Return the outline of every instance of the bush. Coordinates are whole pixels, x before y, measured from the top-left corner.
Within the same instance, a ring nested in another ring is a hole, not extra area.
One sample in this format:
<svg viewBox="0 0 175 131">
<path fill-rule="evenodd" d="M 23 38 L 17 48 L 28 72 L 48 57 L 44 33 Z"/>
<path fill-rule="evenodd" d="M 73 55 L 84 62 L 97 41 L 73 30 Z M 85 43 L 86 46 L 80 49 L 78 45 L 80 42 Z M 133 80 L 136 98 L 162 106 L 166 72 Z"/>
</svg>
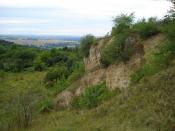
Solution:
<svg viewBox="0 0 175 131">
<path fill-rule="evenodd" d="M 114 22 L 114 27 L 112 29 L 112 36 L 116 36 L 116 35 L 121 33 L 128 32 L 131 27 L 133 23 L 134 18 L 134 14 L 133 13 L 129 15 L 123 14 L 122 14 L 118 16 L 113 20 Z"/>
<path fill-rule="evenodd" d="M 155 18 L 151 18 L 147 21 L 144 19 L 139 22 L 138 22 L 133 26 L 133 30 L 137 33 L 139 34 L 142 39 L 146 39 L 150 37 L 158 34 L 159 32 L 160 34 L 159 24 Z"/>
<path fill-rule="evenodd" d="M 175 22 L 173 22 L 175 21 L 171 22 L 165 25 L 164 26 L 162 30 L 162 31 L 166 36 L 169 40 L 175 41 Z"/>
<path fill-rule="evenodd" d="M 134 53 L 134 48 L 132 46 L 126 47 L 126 40 L 128 37 L 128 33 L 121 33 L 123 34 L 118 34 L 118 36 L 108 45 L 103 49 L 102 50 L 101 57 L 101 61 L 104 66 L 108 66 L 116 62 L 116 61 L 120 62 L 121 61 L 125 62 L 129 60 L 132 56 Z"/>
<path fill-rule="evenodd" d="M 43 71 L 46 67 L 45 63 L 43 63 L 40 59 L 36 59 L 34 62 L 34 67 L 35 71 Z"/>
<path fill-rule="evenodd" d="M 134 19 L 134 15 L 133 14 L 127 15 L 123 14 L 118 16 L 114 19 L 114 24 L 115 24 L 112 30 L 113 41 L 103 49 L 102 48 L 101 57 L 101 61 L 103 65 L 107 67 L 108 66 L 116 62 L 116 61 L 118 62 L 122 61 L 125 62 L 129 60 L 131 60 L 130 59 L 134 53 L 134 46 L 132 45 L 127 45 L 126 41 L 129 36 L 131 36 L 133 23 Z"/>
<path fill-rule="evenodd" d="M 84 67 L 84 63 L 82 62 L 78 62 L 74 64 L 72 73 L 70 75 L 67 80 L 70 82 L 68 83 L 72 83 L 80 78 L 81 78 L 81 77 L 83 74 L 85 70 Z"/>
<path fill-rule="evenodd" d="M 88 57 L 91 45 L 93 45 L 96 41 L 95 37 L 92 35 L 88 35 L 84 36 L 82 39 L 81 37 L 80 48 L 80 54 L 85 57 Z"/>
<path fill-rule="evenodd" d="M 103 83 L 104 84 L 100 84 L 96 86 L 92 86 L 87 88 L 84 93 L 84 95 L 83 93 L 80 97 L 74 98 L 74 99 L 72 103 L 73 107 L 82 108 L 92 108 L 97 106 L 103 101 L 109 98 L 111 95 L 110 91 L 106 88 L 105 84 Z"/>
<path fill-rule="evenodd" d="M 168 40 L 160 46 L 158 47 L 158 51 L 154 52 L 151 56 L 150 61 L 149 59 L 149 64 L 148 62 L 142 67 L 135 72 L 131 75 L 131 79 L 132 83 L 136 83 L 140 81 L 142 78 L 154 75 L 155 74 L 162 70 L 163 70 L 169 67 L 170 66 L 172 61 L 175 57 L 175 46 L 174 42 L 172 42 Z"/>
<path fill-rule="evenodd" d="M 47 98 L 43 100 L 40 104 L 39 108 L 39 112 L 48 112 L 52 110 L 53 110 L 54 104 L 52 99 L 51 98 Z"/>
<path fill-rule="evenodd" d="M 47 85 L 48 84 L 51 82 L 52 83 L 53 82 L 57 82 L 57 80 L 59 80 L 66 79 L 68 76 L 69 75 L 67 70 L 66 67 L 62 66 L 52 69 L 48 72 L 47 73 L 44 79 L 44 81 Z"/>
<path fill-rule="evenodd" d="M 6 108 L 5 113 L 7 118 L 5 119 L 7 120 L 6 123 L 8 123 L 8 127 L 5 128 L 12 128 L 16 127 L 21 128 L 26 128 L 30 126 L 32 122 L 32 120 L 36 117 L 38 113 L 38 109 L 37 108 L 39 104 L 41 99 L 43 98 L 42 94 L 42 90 L 30 89 L 24 92 L 19 93 L 18 95 L 13 97 L 12 99 L 8 104 Z"/>
<path fill-rule="evenodd" d="M 147 64 L 145 65 L 136 71 L 131 75 L 131 81 L 132 83 L 136 83 L 140 81 L 143 77 L 148 76 L 151 74 L 149 73 L 153 73 L 152 70 L 153 66 L 152 68 L 149 64 Z"/>
</svg>

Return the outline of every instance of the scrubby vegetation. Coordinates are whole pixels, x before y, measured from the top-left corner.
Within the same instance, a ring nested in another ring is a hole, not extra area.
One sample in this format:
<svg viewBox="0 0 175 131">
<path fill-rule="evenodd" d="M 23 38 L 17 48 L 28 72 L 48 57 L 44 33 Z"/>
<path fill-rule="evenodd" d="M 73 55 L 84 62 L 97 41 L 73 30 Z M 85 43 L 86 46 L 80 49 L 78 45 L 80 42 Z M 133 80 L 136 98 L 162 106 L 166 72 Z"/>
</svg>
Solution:
<svg viewBox="0 0 175 131">
<path fill-rule="evenodd" d="M 89 55 L 90 47 L 94 44 L 96 43 L 96 39 L 93 35 L 89 34 L 90 35 L 87 35 L 83 37 L 82 36 L 80 48 L 80 53 L 83 57 L 87 57 Z"/>
<path fill-rule="evenodd" d="M 150 18 L 147 20 L 144 19 L 140 21 L 134 22 L 134 14 L 126 15 L 127 14 L 123 14 L 119 16 L 117 16 L 114 20 L 114 28 L 113 26 L 111 35 L 113 36 L 113 41 L 102 50 L 102 55 L 101 62 L 102 62 L 104 66 L 108 66 L 117 62 L 125 62 L 129 61 L 132 56 L 136 53 L 136 46 L 140 46 L 136 44 L 137 41 L 135 41 L 135 46 L 130 42 L 126 42 L 130 39 L 135 39 L 138 35 L 140 38 L 140 39 L 144 40 L 149 38 L 160 33 L 161 29 L 160 28 L 161 22 L 155 18 Z"/>
<path fill-rule="evenodd" d="M 100 130 L 104 131 L 108 130 L 117 131 L 115 130 L 124 131 L 158 131 L 156 130 L 165 131 L 174 131 L 174 124 L 175 116 L 174 118 L 175 106 L 174 108 L 175 103 L 174 99 L 175 83 L 175 71 L 174 67 L 157 74 L 144 80 L 143 82 L 138 85 L 133 86 L 122 91 L 107 101 L 103 102 L 102 104 L 97 107 L 90 110 L 67 110 L 49 114 L 38 119 L 38 121 L 33 123 L 36 125 L 32 128 L 35 130 L 43 129 L 44 130 L 83 130 L 87 131 L 94 130 Z"/>
<path fill-rule="evenodd" d="M 163 23 L 162 28 L 162 33 L 163 33 L 165 37 L 163 42 L 161 42 L 155 51 L 151 53 L 149 58 L 147 58 L 147 61 L 144 66 L 137 70 L 131 77 L 132 82 L 135 83 L 139 82 L 142 78 L 150 76 L 155 74 L 160 71 L 171 67 L 172 65 L 172 63 L 175 57 L 175 43 L 174 45 L 175 39 L 175 35 L 174 37 L 175 31 L 175 24 L 174 20 L 169 19 L 169 23 L 167 20 L 166 23 Z"/>
<path fill-rule="evenodd" d="M 41 113 L 45 112 L 52 111 L 54 106 L 53 100 L 56 94 L 62 91 L 81 77 L 84 71 L 84 67 L 82 57 L 79 57 L 78 48 L 67 48 L 46 50 L 17 45 L 13 43 L 5 41 L 0 41 L 0 83 L 0 97 L 1 101 L 0 108 L 0 117 L 1 115 L 0 124 L 0 130 L 11 130 L 14 128 L 18 129 L 28 128 L 31 124 L 33 120 Z"/>
<path fill-rule="evenodd" d="M 159 32 L 160 34 L 159 21 L 155 18 L 149 18 L 147 21 L 144 19 L 140 21 L 139 21 L 133 25 L 133 29 L 142 39 L 146 39 L 153 36 L 158 34 Z"/>
<path fill-rule="evenodd" d="M 33 64 L 33 60 L 34 60 L 36 56 L 38 51 L 37 49 L 27 48 L 26 48 L 22 46 L 18 46 L 13 44 L 14 43 L 3 41 L 1 39 L 0 44 L 0 70 L 15 72 L 18 72 L 26 69 L 27 68 L 31 67 Z"/>
<path fill-rule="evenodd" d="M 151 18 L 147 20 L 143 19 L 135 22 L 133 14 L 127 15 L 123 14 L 114 18 L 114 26 L 111 33 L 110 38 L 112 42 L 107 44 L 102 50 L 101 55 L 101 62 L 106 67 L 121 62 L 127 63 L 138 50 L 138 46 L 144 47 L 143 42 L 149 41 L 158 36 L 162 38 L 150 51 L 145 50 L 143 54 L 145 59 L 140 68 L 132 72 L 131 79 L 131 83 L 129 87 L 123 90 L 119 89 L 116 91 L 110 91 L 105 83 L 92 86 L 88 86 L 82 94 L 78 96 L 74 94 L 71 107 L 67 110 L 56 111 L 54 100 L 59 93 L 67 89 L 71 90 L 71 84 L 78 88 L 78 83 L 84 72 L 83 57 L 89 57 L 90 46 L 96 46 L 97 40 L 94 36 L 90 35 L 83 37 L 79 48 L 67 48 L 46 50 L 16 45 L 10 42 L 0 40 L 0 130 L 40 130 L 44 131 L 65 130 L 85 130 L 89 131 L 94 130 L 145 131 L 175 131 L 175 76 L 175 19 L 174 2 L 173 7 L 164 19 Z"/>
<path fill-rule="evenodd" d="M 107 89 L 107 86 L 106 88 L 105 83 L 100 84 L 95 86 L 88 87 L 82 95 L 83 96 L 81 96 L 74 98 L 73 103 L 72 101 L 72 106 L 78 108 L 91 108 L 96 107 L 102 102 L 105 100 L 109 99 L 113 94 L 114 96 L 114 93 L 113 93 Z"/>
</svg>

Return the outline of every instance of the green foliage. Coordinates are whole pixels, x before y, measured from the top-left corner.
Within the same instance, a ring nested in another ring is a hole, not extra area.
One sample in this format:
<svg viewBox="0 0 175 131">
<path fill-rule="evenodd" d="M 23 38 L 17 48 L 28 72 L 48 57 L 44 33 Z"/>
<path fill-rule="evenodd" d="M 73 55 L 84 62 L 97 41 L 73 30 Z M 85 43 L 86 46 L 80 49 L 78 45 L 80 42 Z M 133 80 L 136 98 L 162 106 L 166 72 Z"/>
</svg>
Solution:
<svg viewBox="0 0 175 131">
<path fill-rule="evenodd" d="M 160 33 L 159 25 L 156 18 L 149 18 L 147 22 L 145 19 L 144 19 L 140 21 L 135 24 L 134 24 L 133 29 L 137 34 L 138 32 L 138 34 L 142 39 L 146 39 L 150 37 L 158 34 L 159 33 Z"/>
<path fill-rule="evenodd" d="M 49 87 L 51 83 L 56 82 L 58 81 L 56 80 L 59 80 L 66 79 L 68 76 L 69 75 L 66 67 L 64 66 L 59 66 L 61 67 L 54 68 L 49 70 L 46 75 L 44 81 L 46 84 L 47 86 L 49 83 Z"/>
<path fill-rule="evenodd" d="M 1 55 L 0 62 L 0 67 L 2 70 L 9 71 L 18 72 L 24 70 L 26 68 L 33 66 L 33 62 L 36 56 L 36 50 L 32 49 L 28 48 L 30 49 L 24 48 L 24 49 L 21 47 L 19 47 L 15 49 L 14 48 L 8 49 L 10 48 L 5 48 L 6 51 L 4 53 L 0 54 Z"/>
<path fill-rule="evenodd" d="M 153 73 L 152 70 L 153 72 L 153 67 L 150 67 L 152 66 L 148 64 L 146 65 L 145 65 L 136 71 L 131 75 L 131 81 L 132 83 L 136 83 L 140 81 L 143 77 L 148 76 L 154 73 L 155 73 L 155 69 Z"/>
<path fill-rule="evenodd" d="M 94 86 L 89 87 L 85 90 L 84 94 L 79 97 L 75 98 L 74 99 L 72 103 L 73 107 L 84 108 L 92 108 L 97 106 L 103 101 L 109 98 L 111 95 L 110 91 L 106 88 L 105 84 L 104 83 L 96 86 Z"/>
<path fill-rule="evenodd" d="M 153 53 L 152 52 L 151 58 L 149 58 L 150 60 L 146 64 L 131 75 L 131 80 L 134 84 L 135 83 L 139 82 L 142 78 L 154 75 L 155 74 L 162 70 L 166 69 L 170 66 L 172 61 L 175 57 L 175 46 L 174 42 L 168 40 L 163 42 L 166 42 L 162 44 L 158 47 L 158 51 L 157 51 Z"/>
<path fill-rule="evenodd" d="M 160 129 L 164 131 L 169 130 L 173 130 L 174 128 L 174 124 L 173 124 L 175 120 L 174 114 L 173 112 L 175 111 L 174 102 L 174 83 L 174 68 L 169 68 L 169 69 L 160 73 L 159 73 L 152 77 L 150 77 L 141 82 L 143 83 L 142 84 L 133 90 L 132 99 L 128 100 L 129 103 L 134 102 L 133 105 L 137 105 L 137 110 L 143 110 L 144 115 L 145 114 L 148 113 L 147 120 L 149 121 L 145 121 L 145 125 L 152 127 L 155 131 L 156 130 Z M 140 113 L 140 116 L 136 117 L 140 119 L 145 119 L 146 116 L 145 116 Z M 141 105 L 144 105 L 144 108 L 142 109 Z M 138 106 L 141 101 L 140 107 L 138 107 Z M 130 109 L 132 109 L 132 106 L 130 106 Z M 142 124 L 138 122 L 138 126 L 140 124 Z M 146 124 L 149 123 L 148 125 Z"/>
<path fill-rule="evenodd" d="M 35 71 L 43 71 L 46 67 L 45 63 L 41 61 L 41 59 L 40 58 L 36 58 L 34 62 L 34 67 Z"/>
<path fill-rule="evenodd" d="M 12 129 L 15 127 L 20 128 L 27 128 L 31 125 L 32 121 L 37 115 L 38 113 L 37 108 L 39 104 L 41 99 L 42 99 L 42 92 L 40 90 L 34 89 L 29 89 L 24 92 L 17 94 L 17 96 L 13 96 L 11 100 L 7 103 L 6 103 L 5 107 L 2 107 L 5 109 L 4 112 L 3 112 L 6 117 L 6 119 L 4 120 L 8 126 L 3 128 Z"/>
<path fill-rule="evenodd" d="M 10 42 L 0 40 L 0 70 L 15 72 L 24 71 L 24 70 L 33 66 L 33 62 L 36 56 L 39 51 L 38 49 L 27 47 L 29 48 L 27 48 L 23 46 L 17 45 L 12 44 L 14 43 L 8 43 Z"/>
<path fill-rule="evenodd" d="M 104 66 L 108 66 L 116 62 L 120 62 L 121 61 L 125 62 L 129 60 L 132 56 L 134 53 L 134 47 L 130 46 L 126 46 L 126 42 L 125 42 L 128 37 L 128 33 L 121 33 L 123 34 L 118 34 L 117 37 L 114 38 L 113 41 L 102 50 L 101 61 Z"/>
<path fill-rule="evenodd" d="M 75 48 L 70 48 L 72 49 L 66 48 L 61 49 L 41 50 L 36 48 L 32 48 L 18 45 L 12 44 L 14 43 L 9 43 L 5 41 L 1 41 L 0 39 L 0 70 L 8 71 L 13 72 L 18 72 L 26 70 L 29 68 L 33 69 L 37 71 L 41 71 L 54 66 L 58 65 L 62 65 L 66 66 L 66 67 L 70 73 L 74 70 L 73 67 L 73 65 L 77 62 L 81 61 L 82 59 L 79 55 L 78 50 Z"/>
<path fill-rule="evenodd" d="M 40 102 L 39 109 L 38 108 L 39 112 L 44 112 L 42 113 L 47 112 L 48 112 L 52 110 L 53 110 L 54 105 L 53 100 L 52 98 L 46 98 Z"/>
<path fill-rule="evenodd" d="M 112 29 L 112 36 L 116 36 L 118 34 L 129 31 L 129 30 L 131 27 L 133 23 L 134 18 L 134 14 L 133 13 L 129 15 L 123 14 L 122 14 L 118 16 L 113 20 L 114 22 L 114 27 Z"/>
<path fill-rule="evenodd" d="M 102 50 L 101 61 L 104 66 L 108 66 L 116 62 L 120 62 L 121 61 L 125 62 L 129 60 L 131 60 L 130 59 L 134 53 L 134 47 L 133 45 L 131 46 L 126 45 L 126 39 L 130 36 L 132 28 L 134 17 L 134 15 L 133 14 L 127 15 L 123 14 L 119 16 L 117 16 L 114 20 L 114 24 L 115 24 L 112 30 L 113 41 L 103 49 Z"/>
<path fill-rule="evenodd" d="M 175 41 L 175 23 L 173 20 L 172 22 L 168 22 L 170 23 L 164 25 L 162 29 L 162 31 L 166 36 L 169 40 L 174 41 Z"/>
<path fill-rule="evenodd" d="M 4 54 L 5 52 L 6 54 L 6 50 L 4 46 L 2 45 L 0 45 L 0 55 Z"/>
<path fill-rule="evenodd" d="M 5 77 L 5 72 L 0 70 L 0 79 Z"/>
<path fill-rule="evenodd" d="M 54 95 L 55 95 L 59 93 L 67 88 L 68 88 L 73 84 L 79 80 L 84 73 L 84 66 L 83 62 L 78 62 L 74 64 L 73 67 L 72 72 L 68 74 L 67 78 L 63 78 L 58 80 L 55 82 L 47 82 L 49 83 L 45 85 L 48 87 L 53 87 L 52 90 Z"/>
<path fill-rule="evenodd" d="M 82 74 L 83 75 L 85 71 L 84 63 L 80 61 L 80 62 L 75 63 L 73 66 L 73 70 L 71 74 L 69 76 L 67 80 L 69 83 L 72 83 L 81 78 Z"/>
<path fill-rule="evenodd" d="M 96 40 L 94 36 L 89 34 L 90 35 L 87 35 L 81 38 L 81 40 L 80 44 L 81 42 L 80 47 L 80 53 L 83 57 L 87 57 L 89 55 L 90 47 L 97 42 L 96 41 Z"/>
</svg>

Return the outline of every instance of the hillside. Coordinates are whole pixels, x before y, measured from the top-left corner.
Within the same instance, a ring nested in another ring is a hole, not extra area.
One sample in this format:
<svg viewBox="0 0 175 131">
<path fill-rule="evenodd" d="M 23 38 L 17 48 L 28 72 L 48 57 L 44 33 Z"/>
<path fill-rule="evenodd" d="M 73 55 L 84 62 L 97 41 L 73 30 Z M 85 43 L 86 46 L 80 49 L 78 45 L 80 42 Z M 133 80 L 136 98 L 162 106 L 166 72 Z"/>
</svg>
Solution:
<svg viewBox="0 0 175 131">
<path fill-rule="evenodd" d="M 163 19 L 150 18 L 146 20 L 145 19 L 135 22 L 133 14 L 127 15 L 121 14 L 114 19 L 114 25 L 110 34 L 101 38 L 97 38 L 90 34 L 82 37 L 80 46 L 75 48 L 65 48 L 46 50 L 18 45 L 4 41 L 0 41 L 0 130 L 9 131 L 67 131 L 174 131 L 175 129 L 175 44 L 175 15 L 170 13 Z"/>
<path fill-rule="evenodd" d="M 175 70 L 175 65 L 172 63 L 171 67 L 155 74 L 150 77 L 143 79 L 140 83 L 132 85 L 129 84 L 127 87 L 120 87 L 121 90 L 116 90 L 119 86 L 115 88 L 108 88 L 114 90 L 115 90 L 115 94 L 109 99 L 98 106 L 98 107 L 90 109 L 76 109 L 72 108 L 68 110 L 67 109 L 61 110 L 56 111 L 52 109 L 49 113 L 45 112 L 38 115 L 32 122 L 31 126 L 25 130 L 37 131 L 38 130 L 46 131 L 53 130 L 83 130 L 87 131 L 92 130 L 107 130 L 111 131 L 115 130 L 124 131 L 148 131 L 162 130 L 160 131 L 173 130 L 174 128 L 174 118 L 172 113 L 174 112 L 174 104 Z M 19 98 L 18 94 L 21 94 L 21 90 L 25 94 L 26 91 L 30 91 L 30 87 L 33 90 L 31 95 L 33 99 L 39 99 L 37 100 L 45 99 L 48 92 L 52 93 L 53 90 L 45 88 L 42 82 L 44 78 L 46 71 L 38 72 L 28 72 L 17 73 L 5 73 L 3 78 L 1 75 L 1 104 L 12 99 L 17 102 Z M 80 83 L 74 85 L 82 85 L 79 88 L 85 87 L 87 87 L 93 83 L 95 85 L 104 80 L 105 80 L 105 77 L 99 77 L 96 72 L 101 72 L 101 70 L 105 70 L 106 73 L 111 68 L 115 71 L 120 70 L 131 63 L 140 55 L 136 54 L 133 58 L 121 67 L 117 63 L 110 66 L 106 69 L 100 66 L 97 67 L 98 64 L 93 64 L 95 69 L 91 70 L 87 69 L 90 65 L 86 64 L 86 72 L 81 79 Z M 148 57 L 151 52 L 156 49 L 158 43 L 162 41 L 163 37 L 162 35 L 158 35 L 144 41 L 144 54 L 142 54 L 143 63 L 138 67 L 136 63 L 132 68 L 132 72 L 145 64 L 145 62 L 150 57 Z M 99 46 L 98 45 L 91 47 L 90 56 L 84 61 L 87 62 L 87 59 L 94 58 L 93 51 Z M 77 88 L 68 87 L 65 91 L 61 92 L 72 91 Z M 111 76 L 115 78 L 120 76 L 120 74 L 114 72 L 115 75 Z M 19 128 L 12 128 L 11 130 L 24 130 Z M 129 80 L 129 76 L 124 78 Z M 124 79 L 119 79 L 122 81 Z M 97 77 L 99 80 L 97 81 Z M 62 97 L 63 99 L 66 97 Z M 13 109 L 15 105 L 14 103 Z"/>
<path fill-rule="evenodd" d="M 114 97 L 108 101 L 105 102 L 97 108 L 89 110 L 68 110 L 56 112 L 52 112 L 44 116 L 41 116 L 38 120 L 34 121 L 34 125 L 31 130 L 41 130 L 45 131 L 52 130 L 61 130 L 59 131 L 66 130 L 81 130 L 88 131 L 95 130 L 93 131 L 99 130 L 106 131 L 104 130 L 115 131 L 117 130 L 122 131 L 151 131 L 162 130 L 160 131 L 174 130 L 174 119 L 173 115 L 174 109 L 174 92 L 175 82 L 174 84 L 175 78 L 175 71 L 174 67 L 157 74 L 148 79 L 145 80 L 140 84 L 136 86 L 133 86 L 119 93 Z"/>
</svg>

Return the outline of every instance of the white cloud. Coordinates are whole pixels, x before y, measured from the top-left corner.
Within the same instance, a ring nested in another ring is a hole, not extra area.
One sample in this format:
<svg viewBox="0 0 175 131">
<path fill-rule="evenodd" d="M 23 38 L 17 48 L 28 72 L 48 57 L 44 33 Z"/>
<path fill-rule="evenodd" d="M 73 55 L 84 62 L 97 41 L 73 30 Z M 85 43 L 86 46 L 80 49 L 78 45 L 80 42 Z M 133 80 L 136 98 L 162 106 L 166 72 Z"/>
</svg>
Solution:
<svg viewBox="0 0 175 131">
<path fill-rule="evenodd" d="M 60 28 L 56 28 L 54 29 L 50 28 L 42 29 L 26 28 L 22 28 L 18 27 L 20 28 L 8 28 L 4 30 L 1 30 L 0 34 L 20 34 L 29 35 L 33 34 L 46 35 L 80 35 L 82 36 L 93 32 L 94 35 L 101 36 L 107 33 L 106 30 L 108 29 L 102 28 L 63 28 L 65 29 Z"/>
<path fill-rule="evenodd" d="M 136 14 L 155 15 L 156 15 L 160 16 L 161 14 L 166 12 L 170 5 L 170 2 L 169 2 L 165 0 L 0 0 L 0 5 L 4 7 L 17 7 L 21 8 L 30 7 L 38 7 L 55 8 L 59 8 L 64 9 L 83 15 L 92 15 L 109 16 L 113 16 L 119 13 L 124 12 L 128 12 L 126 13 L 132 12 L 136 12 Z"/>
<path fill-rule="evenodd" d="M 0 19 L 0 24 L 3 24 L 1 25 L 6 24 L 4 25 L 11 24 L 36 24 L 45 23 L 52 22 L 50 20 L 46 20 L 34 19 L 25 20 L 21 19 L 23 20 L 15 19 Z"/>
<path fill-rule="evenodd" d="M 71 34 L 80 35 L 88 33 L 92 33 L 96 35 L 103 35 L 111 29 L 111 22 L 113 17 L 122 13 L 129 13 L 134 12 L 137 18 L 156 16 L 160 18 L 166 14 L 171 5 L 171 3 L 166 0 L 0 0 L 0 8 L 12 8 L 20 9 L 21 12 L 18 12 L 17 15 L 12 13 L 7 13 L 8 9 L 4 12 L 0 12 L 0 26 L 1 30 L 0 33 L 24 33 L 26 32 L 42 34 Z M 10 14 L 9 17 L 14 17 L 7 19 L 2 19 L 2 17 L 5 17 L 5 13 Z M 31 9 L 34 8 L 34 10 L 24 12 L 21 10 Z M 35 15 L 35 9 L 37 10 Z M 45 9 L 45 11 L 42 10 Z"/>
</svg>

